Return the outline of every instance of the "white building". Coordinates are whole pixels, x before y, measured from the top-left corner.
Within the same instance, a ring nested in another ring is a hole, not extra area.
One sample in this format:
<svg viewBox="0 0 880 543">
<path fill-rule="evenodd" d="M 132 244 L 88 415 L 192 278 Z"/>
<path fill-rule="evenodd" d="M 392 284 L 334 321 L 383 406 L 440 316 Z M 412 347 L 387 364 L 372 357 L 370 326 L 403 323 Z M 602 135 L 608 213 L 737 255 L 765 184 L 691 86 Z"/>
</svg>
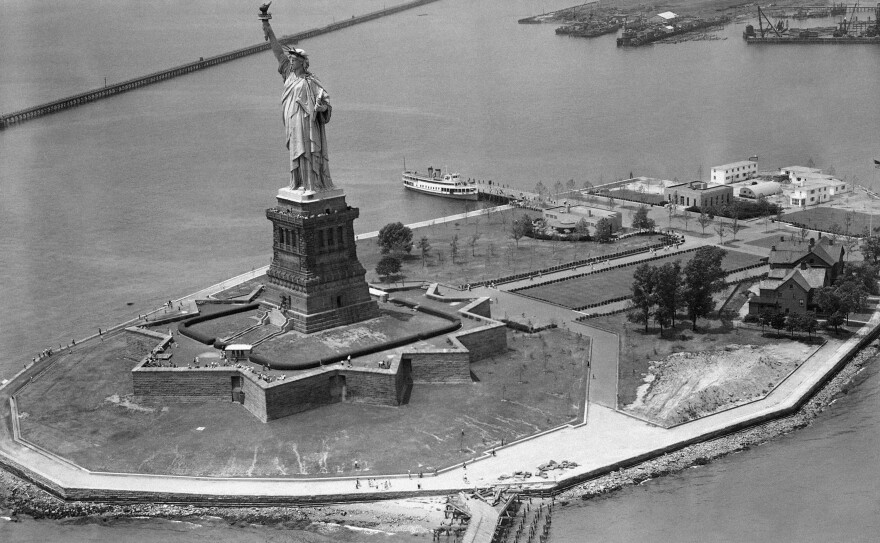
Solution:
<svg viewBox="0 0 880 543">
<path fill-rule="evenodd" d="M 813 174 L 822 174 L 821 169 L 801 166 L 788 166 L 780 169 L 780 174 L 788 176 L 791 181 L 795 181 L 798 176 L 803 176 Z"/>
<path fill-rule="evenodd" d="M 842 193 L 851 191 L 850 186 L 838 179 L 828 176 L 819 175 L 814 177 L 803 176 L 797 181 L 793 181 L 791 190 L 788 194 L 790 201 L 790 205 L 800 207 L 816 205 L 829 201 L 833 197 Z"/>
<path fill-rule="evenodd" d="M 780 169 L 781 174 L 787 175 L 791 183 L 790 189 L 786 191 L 792 206 L 803 207 L 821 204 L 842 193 L 852 192 L 852 187 L 845 182 L 830 175 L 822 173 L 820 169 L 800 166 L 791 166 Z"/>
<path fill-rule="evenodd" d="M 728 184 L 739 181 L 745 180 L 757 175 L 757 162 L 751 161 L 740 161 L 738 162 L 717 166 L 711 168 L 711 177 L 710 182 L 718 184 Z"/>
</svg>

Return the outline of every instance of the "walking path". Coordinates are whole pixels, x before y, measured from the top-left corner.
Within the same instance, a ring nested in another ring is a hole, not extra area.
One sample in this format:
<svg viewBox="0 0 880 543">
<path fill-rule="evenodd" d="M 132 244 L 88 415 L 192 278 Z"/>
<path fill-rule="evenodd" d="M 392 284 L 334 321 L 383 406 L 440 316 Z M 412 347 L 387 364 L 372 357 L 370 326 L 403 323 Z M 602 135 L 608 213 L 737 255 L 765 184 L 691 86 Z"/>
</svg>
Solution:
<svg viewBox="0 0 880 543">
<path fill-rule="evenodd" d="M 382 477 L 393 482 L 390 489 L 356 488 L 355 477 L 318 479 L 228 478 L 185 477 L 90 472 L 14 440 L 18 421 L 11 416 L 10 394 L 15 388 L 9 383 L 0 389 L 5 423 L 0 430 L 0 455 L 3 463 L 68 497 L 99 499 L 159 499 L 169 501 L 241 500 L 247 502 L 268 501 L 335 501 L 349 499 L 377 499 L 429 493 L 450 493 L 469 488 L 496 485 L 524 488 L 551 488 L 561 482 L 593 476 L 616 469 L 639 458 L 647 458 L 695 442 L 715 437 L 748 425 L 790 412 L 831 373 L 842 363 L 861 340 L 877 334 L 880 317 L 880 311 L 872 317 L 868 327 L 842 345 L 822 348 L 764 399 L 669 429 L 664 429 L 622 414 L 594 402 L 590 406 L 587 424 L 543 433 L 497 449 L 495 456 L 487 455 L 433 475 L 410 479 L 405 475 Z M 523 481 L 499 480 L 497 476 L 521 470 L 535 472 L 535 467 L 552 459 L 578 462 L 579 466 L 546 480 L 535 477 Z"/>
<path fill-rule="evenodd" d="M 53 358 L 29 366 L 0 388 L 0 413 L 5 424 L 0 425 L 0 463 L 68 499 L 253 503 L 316 502 L 395 498 L 423 494 L 446 494 L 469 488 L 493 485 L 524 489 L 545 489 L 590 478 L 698 441 L 709 439 L 773 418 L 791 413 L 857 350 L 880 333 L 880 311 L 874 313 L 866 327 L 842 345 L 825 345 L 763 399 L 666 430 L 616 411 L 618 335 L 571 321 L 579 314 L 563 307 L 542 303 L 504 291 L 483 287 L 474 289 L 473 295 L 492 297 L 494 316 L 513 315 L 539 323 L 552 321 L 592 337 L 592 354 L 588 409 L 581 424 L 568 425 L 511 443 L 479 458 L 416 479 L 405 474 L 380 477 L 392 482 L 388 490 L 356 485 L 356 477 L 330 477 L 323 479 L 192 477 L 91 472 L 21 441 L 13 394 L 45 370 Z M 579 467 L 563 471 L 555 470 L 553 478 L 499 479 L 499 475 L 523 471 L 535 472 L 538 465 L 553 459 L 575 461 Z M 255 270 L 238 278 L 243 280 L 261 273 Z M 211 294 L 210 288 L 185 299 Z M 231 280 L 212 288 L 230 287 Z M 698 241 L 688 239 L 685 246 Z"/>
</svg>

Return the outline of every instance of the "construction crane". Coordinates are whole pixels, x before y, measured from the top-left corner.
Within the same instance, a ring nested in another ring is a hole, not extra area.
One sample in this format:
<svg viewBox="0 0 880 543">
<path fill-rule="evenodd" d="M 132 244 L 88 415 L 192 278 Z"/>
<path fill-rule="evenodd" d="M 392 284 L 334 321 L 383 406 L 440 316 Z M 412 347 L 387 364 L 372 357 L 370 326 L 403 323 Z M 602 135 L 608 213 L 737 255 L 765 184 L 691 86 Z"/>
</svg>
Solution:
<svg viewBox="0 0 880 543">
<path fill-rule="evenodd" d="M 874 26 L 867 29 L 866 34 L 867 37 L 880 37 L 880 3 L 876 5 Z"/>
<path fill-rule="evenodd" d="M 761 38 L 765 37 L 764 27 L 763 27 L 762 19 L 766 21 L 770 31 L 771 30 L 775 33 L 777 37 L 781 37 L 781 33 L 773 24 L 767 16 L 761 9 L 760 6 L 756 5 L 758 12 L 758 18 L 760 34 Z"/>
<path fill-rule="evenodd" d="M 858 1 L 852 6 L 852 10 L 849 21 L 847 20 L 845 12 L 843 19 L 839 23 L 839 28 L 832 34 L 836 37 L 840 37 L 848 35 L 851 30 L 856 19 L 855 12 L 859 5 Z"/>
</svg>

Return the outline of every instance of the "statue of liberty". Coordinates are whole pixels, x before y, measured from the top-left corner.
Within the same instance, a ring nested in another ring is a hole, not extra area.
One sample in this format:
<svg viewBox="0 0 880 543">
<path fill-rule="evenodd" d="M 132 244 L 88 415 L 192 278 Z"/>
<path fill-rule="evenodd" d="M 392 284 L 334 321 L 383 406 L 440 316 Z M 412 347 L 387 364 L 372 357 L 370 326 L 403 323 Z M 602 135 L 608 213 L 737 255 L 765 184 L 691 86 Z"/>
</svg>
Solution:
<svg viewBox="0 0 880 543">
<path fill-rule="evenodd" d="M 290 188 L 319 192 L 334 189 L 329 170 L 329 157 L 325 126 L 329 121 L 332 109 L 328 101 L 329 97 L 319 81 L 309 70 L 309 59 L 302 49 L 281 46 L 268 22 L 271 16 L 268 12 L 270 2 L 260 7 L 260 18 L 262 22 L 265 40 L 269 41 L 273 52 L 279 64 L 278 70 L 284 80 L 282 103 L 283 118 L 290 157 Z"/>
</svg>

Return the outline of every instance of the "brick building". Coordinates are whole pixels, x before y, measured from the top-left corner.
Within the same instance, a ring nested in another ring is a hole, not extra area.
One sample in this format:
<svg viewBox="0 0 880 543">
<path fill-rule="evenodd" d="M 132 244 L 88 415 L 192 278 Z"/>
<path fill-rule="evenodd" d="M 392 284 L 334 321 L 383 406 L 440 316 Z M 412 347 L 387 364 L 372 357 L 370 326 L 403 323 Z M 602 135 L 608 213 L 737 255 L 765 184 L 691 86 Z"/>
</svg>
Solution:
<svg viewBox="0 0 880 543">
<path fill-rule="evenodd" d="M 728 185 L 711 184 L 701 181 L 693 181 L 669 186 L 665 190 L 668 202 L 677 205 L 682 205 L 688 207 L 719 207 L 731 202 L 733 193 L 733 189 Z"/>
<path fill-rule="evenodd" d="M 753 295 L 749 301 L 749 314 L 756 315 L 768 310 L 774 313 L 781 312 L 786 314 L 793 313 L 804 313 L 813 309 L 813 297 L 815 290 L 824 286 L 827 275 L 825 268 L 811 268 L 804 263 L 803 268 L 788 269 L 780 268 L 770 270 L 768 277 L 751 290 Z"/>
<path fill-rule="evenodd" d="M 771 269 L 792 269 L 802 267 L 804 264 L 812 268 L 823 268 L 828 270 L 826 285 L 832 285 L 842 271 L 845 252 L 843 244 L 836 244 L 830 237 L 822 237 L 820 232 L 818 242 L 811 238 L 808 243 L 794 241 L 782 242 L 772 247 L 768 262 Z"/>
<path fill-rule="evenodd" d="M 816 290 L 825 286 L 831 285 L 842 271 L 844 252 L 843 247 L 834 243 L 831 239 L 820 237 L 818 243 L 811 239 L 808 243 L 782 242 L 777 246 L 772 247 L 768 262 L 770 267 L 768 277 L 752 288 L 748 311 L 750 315 L 757 315 L 765 311 L 788 313 L 805 313 L 815 309 L 813 298 Z"/>
</svg>

